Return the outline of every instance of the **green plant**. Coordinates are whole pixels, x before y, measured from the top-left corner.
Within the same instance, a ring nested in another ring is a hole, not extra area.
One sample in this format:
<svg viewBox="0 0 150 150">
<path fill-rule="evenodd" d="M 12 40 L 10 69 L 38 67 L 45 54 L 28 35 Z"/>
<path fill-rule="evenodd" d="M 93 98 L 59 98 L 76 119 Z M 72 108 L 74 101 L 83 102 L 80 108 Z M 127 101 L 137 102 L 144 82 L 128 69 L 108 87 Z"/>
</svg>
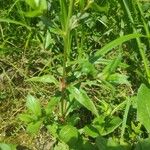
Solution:
<svg viewBox="0 0 150 150">
<path fill-rule="evenodd" d="M 19 101 L 13 102 L 12 108 L 26 100 L 26 112 L 24 112 L 24 107 L 13 112 L 13 118 L 18 114 L 20 119 L 26 123 L 17 130 L 24 131 L 24 127 L 34 138 L 31 137 L 32 141 L 43 132 L 48 132 L 53 141 L 51 148 L 57 150 L 62 149 L 87 150 L 136 149 L 140 147 L 149 147 L 149 126 L 148 119 L 149 115 L 148 110 L 149 103 L 147 98 L 149 97 L 149 55 L 147 50 L 149 49 L 149 28 L 148 21 L 149 15 L 147 11 L 149 7 L 136 0 L 126 1 L 71 0 L 59 0 L 54 1 L 50 0 L 27 0 L 21 1 L 15 0 L 11 2 L 11 7 L 7 10 L 7 3 L 3 2 L 2 10 L 4 10 L 0 19 L 1 24 L 0 27 L 1 39 L 0 50 L 1 55 L 0 62 L 2 67 L 0 67 L 0 81 L 2 81 L 2 91 L 0 94 L 3 100 L 13 97 Z M 10 129 L 9 134 L 16 135 L 18 131 Z M 7 134 L 9 128 L 3 124 L 1 130 L 5 129 Z M 6 137 L 3 141 L 10 139 Z M 28 94 L 27 99 L 23 98 Z M 129 16 L 126 20 L 124 16 Z M 135 117 L 138 113 L 138 119 Z M 3 122 L 5 125 L 5 117 Z"/>
</svg>

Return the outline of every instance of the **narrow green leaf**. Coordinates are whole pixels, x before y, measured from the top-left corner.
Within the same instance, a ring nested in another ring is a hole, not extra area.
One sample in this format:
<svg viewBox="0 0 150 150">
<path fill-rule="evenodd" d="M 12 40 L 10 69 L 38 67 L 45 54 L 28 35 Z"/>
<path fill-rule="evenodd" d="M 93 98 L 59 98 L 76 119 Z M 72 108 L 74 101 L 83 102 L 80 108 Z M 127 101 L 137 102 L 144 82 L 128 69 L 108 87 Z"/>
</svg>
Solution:
<svg viewBox="0 0 150 150">
<path fill-rule="evenodd" d="M 91 58 L 94 60 L 94 63 L 98 58 L 103 56 L 107 53 L 112 49 L 116 47 L 117 46 L 118 46 L 127 41 L 138 37 L 142 37 L 144 35 L 136 34 L 138 33 L 134 34 L 131 34 L 122 36 L 109 43 L 95 53 L 95 58 Z"/>
<path fill-rule="evenodd" d="M 137 112 L 139 121 L 144 125 L 148 132 L 150 132 L 150 90 L 146 85 L 142 84 L 139 89 L 138 91 L 137 98 Z"/>
<path fill-rule="evenodd" d="M 27 103 L 26 104 L 28 108 L 33 114 L 37 116 L 41 116 L 41 109 L 40 102 L 31 95 L 28 95 L 27 98 Z"/>
<path fill-rule="evenodd" d="M 25 24 L 18 21 L 12 20 L 8 18 L 0 18 L 0 22 L 13 23 L 14 24 L 23 26 L 30 30 L 31 30 L 31 27 Z"/>
<path fill-rule="evenodd" d="M 86 108 L 91 111 L 91 112 L 97 116 L 99 116 L 98 111 L 95 106 L 93 102 L 88 96 L 84 90 L 80 89 L 80 90 L 73 86 L 69 86 L 68 89 L 69 91 L 77 101 L 81 104 Z"/>
<path fill-rule="evenodd" d="M 50 75 L 42 75 L 44 76 L 37 77 L 33 77 L 26 80 L 27 81 L 37 82 L 48 83 L 53 83 L 58 86 L 59 83 L 54 76 Z"/>
</svg>

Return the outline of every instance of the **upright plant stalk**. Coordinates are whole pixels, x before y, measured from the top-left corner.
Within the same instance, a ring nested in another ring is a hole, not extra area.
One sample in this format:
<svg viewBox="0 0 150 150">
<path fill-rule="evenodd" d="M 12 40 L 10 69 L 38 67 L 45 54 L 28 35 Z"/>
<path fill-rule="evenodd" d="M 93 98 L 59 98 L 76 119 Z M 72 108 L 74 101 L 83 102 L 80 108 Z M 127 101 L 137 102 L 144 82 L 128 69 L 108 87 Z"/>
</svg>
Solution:
<svg viewBox="0 0 150 150">
<path fill-rule="evenodd" d="M 143 24 L 145 32 L 148 38 L 149 37 L 150 37 L 150 32 L 147 24 L 144 18 L 144 14 L 140 4 L 138 0 L 137 0 L 137 4 L 140 14 L 142 17 L 141 17 Z M 148 39 L 148 43 L 150 47 L 150 40 Z"/>
<path fill-rule="evenodd" d="M 148 82 L 150 83 L 150 77 L 149 64 L 148 66 L 149 63 L 143 48 L 140 38 L 136 38 L 136 40 L 139 50 L 141 56 L 144 64 L 144 67 L 145 69 Z M 132 25 L 133 33 L 137 33 L 137 31 L 135 27 L 134 26 L 134 20 L 129 9 L 125 0 L 123 0 L 123 3 L 127 13 L 130 21 L 131 21 Z"/>
<path fill-rule="evenodd" d="M 63 74 L 61 82 L 62 86 L 61 93 L 62 91 L 61 106 L 61 115 L 63 116 L 64 113 L 66 109 L 65 93 L 66 83 L 67 74 L 66 69 L 67 65 L 66 64 L 70 54 L 71 41 L 71 37 L 70 33 L 71 31 L 70 24 L 70 20 L 72 16 L 74 1 L 75 0 L 70 0 L 68 7 L 68 10 L 67 8 L 67 4 L 66 0 L 60 0 L 61 9 L 61 13 L 62 17 L 63 20 L 61 20 L 62 28 L 63 32 L 64 30 L 63 40 L 64 44 L 63 57 Z"/>
</svg>

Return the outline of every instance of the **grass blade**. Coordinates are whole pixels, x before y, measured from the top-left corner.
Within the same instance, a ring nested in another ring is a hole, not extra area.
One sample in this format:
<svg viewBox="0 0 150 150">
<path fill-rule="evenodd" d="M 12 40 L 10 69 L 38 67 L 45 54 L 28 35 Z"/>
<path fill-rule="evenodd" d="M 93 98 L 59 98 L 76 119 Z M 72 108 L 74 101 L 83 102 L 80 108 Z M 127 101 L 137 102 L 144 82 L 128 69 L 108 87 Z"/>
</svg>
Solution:
<svg viewBox="0 0 150 150">
<path fill-rule="evenodd" d="M 0 18 L 0 22 L 10 23 L 23 26 L 27 28 L 29 30 L 31 30 L 31 27 L 25 24 L 18 21 L 13 20 L 6 18 L 8 19 L 2 18 Z"/>
</svg>

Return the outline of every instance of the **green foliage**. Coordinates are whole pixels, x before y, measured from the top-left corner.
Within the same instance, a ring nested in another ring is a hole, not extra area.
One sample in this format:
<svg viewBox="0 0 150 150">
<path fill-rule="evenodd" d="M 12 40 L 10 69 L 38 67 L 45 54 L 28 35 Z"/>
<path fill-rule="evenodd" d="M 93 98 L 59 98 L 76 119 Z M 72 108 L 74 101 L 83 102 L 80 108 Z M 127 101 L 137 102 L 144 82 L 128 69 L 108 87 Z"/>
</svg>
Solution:
<svg viewBox="0 0 150 150">
<path fill-rule="evenodd" d="M 84 90 L 80 89 L 80 90 L 73 86 L 69 86 L 71 87 L 68 87 L 68 89 L 72 96 L 80 103 L 94 114 L 97 116 L 99 116 L 98 113 L 98 111 L 95 106 L 91 99 L 90 99 Z"/>
<path fill-rule="evenodd" d="M 139 89 L 138 91 L 137 98 L 137 110 L 138 120 L 144 125 L 148 132 L 150 132 L 150 121 L 149 123 L 150 119 L 150 112 L 149 114 L 150 110 L 150 101 L 149 103 L 150 95 L 150 90 L 146 85 L 142 84 Z"/>
<path fill-rule="evenodd" d="M 33 136 L 30 136 L 32 143 L 26 143 L 26 139 L 24 140 L 25 144 L 33 149 L 34 138 L 38 140 L 40 136 L 45 136 L 44 131 L 52 140 L 51 148 L 55 150 L 115 150 L 146 149 L 149 147 L 149 140 L 150 124 L 149 120 L 150 78 L 149 60 L 150 56 L 148 52 L 150 44 L 149 39 L 150 31 L 149 18 L 150 20 L 149 10 L 150 6 L 147 2 L 135 0 L 112 1 L 84 0 L 39 0 L 9 1 L 0 1 L 0 12 L 1 14 L 0 23 L 0 102 L 2 102 L 2 126 L 0 129 L 5 136 L 1 139 L 10 142 L 11 137 L 17 138 L 17 133 L 21 133 L 25 130 Z M 5 147 L 2 149 L 10 149 L 12 146 L 2 143 L 0 147 Z M 22 146 L 22 140 L 14 142 Z M 22 122 L 20 122 L 15 118 L 17 114 Z M 44 146 L 40 149 L 46 149 Z M 46 136 L 45 142 L 48 141 Z M 24 100 L 26 104 L 24 108 Z"/>
<path fill-rule="evenodd" d="M 122 43 L 134 38 L 140 37 L 143 35 L 135 34 L 131 34 L 129 35 L 125 35 L 116 39 L 113 41 L 112 41 L 105 46 L 101 49 L 99 50 L 95 53 L 95 57 L 98 58 L 104 56 L 105 56 L 105 54 L 109 52 L 109 51 L 117 46 L 121 45 Z"/>
<path fill-rule="evenodd" d="M 36 116 L 41 116 L 41 109 L 40 102 L 31 95 L 28 95 L 27 97 L 27 101 L 26 105 L 29 111 L 31 111 L 31 113 L 32 113 Z"/>
<path fill-rule="evenodd" d="M 34 10 L 29 11 L 24 13 L 26 17 L 34 17 L 42 15 L 43 11 L 47 9 L 47 4 L 46 0 L 25 0 L 25 2 Z"/>
<path fill-rule="evenodd" d="M 16 146 L 12 144 L 0 143 L 0 149 L 3 150 L 16 150 Z"/>
<path fill-rule="evenodd" d="M 26 80 L 29 81 L 36 82 L 47 83 L 53 83 L 57 86 L 58 85 L 58 81 L 56 80 L 54 76 L 48 75 L 44 75 L 39 77 L 33 77 Z"/>
<path fill-rule="evenodd" d="M 60 139 L 64 142 L 68 144 L 69 146 L 74 147 L 74 144 L 75 146 L 78 140 L 78 130 L 74 127 L 70 125 L 67 125 L 63 127 L 62 128 L 59 133 Z"/>
</svg>

